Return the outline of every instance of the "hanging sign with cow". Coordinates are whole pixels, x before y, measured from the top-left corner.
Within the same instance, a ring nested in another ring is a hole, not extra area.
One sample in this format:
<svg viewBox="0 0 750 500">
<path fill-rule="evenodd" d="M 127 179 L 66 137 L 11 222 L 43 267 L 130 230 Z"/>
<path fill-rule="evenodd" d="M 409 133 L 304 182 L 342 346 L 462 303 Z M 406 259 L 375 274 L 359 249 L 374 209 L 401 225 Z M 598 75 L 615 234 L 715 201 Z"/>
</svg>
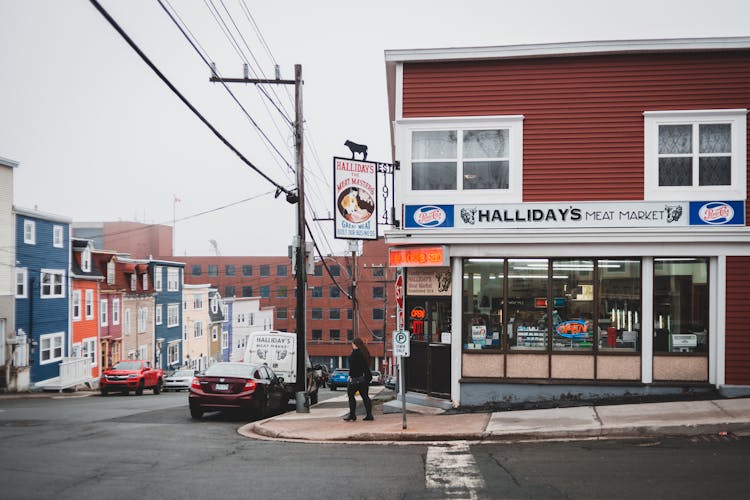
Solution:
<svg viewBox="0 0 750 500">
<path fill-rule="evenodd" d="M 355 150 L 352 150 L 352 159 L 334 157 L 334 211 L 335 239 L 361 239 L 366 240 L 377 239 L 377 163 L 363 160 L 354 159 Z M 360 152 L 366 159 L 366 149 Z"/>
</svg>

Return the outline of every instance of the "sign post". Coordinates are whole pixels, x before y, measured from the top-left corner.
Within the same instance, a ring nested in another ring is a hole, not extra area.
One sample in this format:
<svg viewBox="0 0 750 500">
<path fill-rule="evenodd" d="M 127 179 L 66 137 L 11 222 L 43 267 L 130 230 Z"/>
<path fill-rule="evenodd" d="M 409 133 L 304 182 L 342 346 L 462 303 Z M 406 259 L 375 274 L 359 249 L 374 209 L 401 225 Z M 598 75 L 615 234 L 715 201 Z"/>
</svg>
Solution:
<svg viewBox="0 0 750 500">
<path fill-rule="evenodd" d="M 397 330 L 393 332 L 393 352 L 395 356 L 398 356 L 398 367 L 399 387 L 402 403 L 402 429 L 407 429 L 406 418 L 406 398 L 405 394 L 406 390 L 405 385 L 405 378 L 403 375 L 403 359 L 406 357 L 410 357 L 410 336 L 408 331 L 402 330 Z"/>
</svg>

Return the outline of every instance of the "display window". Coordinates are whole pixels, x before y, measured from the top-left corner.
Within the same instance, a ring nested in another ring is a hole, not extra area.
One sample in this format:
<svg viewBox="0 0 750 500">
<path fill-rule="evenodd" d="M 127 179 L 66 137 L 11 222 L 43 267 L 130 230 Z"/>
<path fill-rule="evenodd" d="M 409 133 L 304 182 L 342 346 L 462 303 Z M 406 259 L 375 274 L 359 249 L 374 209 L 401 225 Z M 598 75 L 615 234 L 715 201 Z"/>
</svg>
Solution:
<svg viewBox="0 0 750 500">
<path fill-rule="evenodd" d="M 549 259 L 508 259 L 507 264 L 508 297 L 507 304 L 508 328 L 508 342 L 510 349 L 539 350 L 546 350 L 548 345 L 547 310 L 548 301 Z"/>
<path fill-rule="evenodd" d="M 641 340 L 641 261 L 637 259 L 614 259 L 610 260 L 600 259 L 597 266 L 598 270 L 597 293 L 599 298 L 598 303 L 598 316 L 599 350 L 604 351 L 623 351 L 640 352 Z"/>
<path fill-rule="evenodd" d="M 504 297 L 504 275 L 505 259 L 468 259 L 464 261 L 463 276 L 463 318 L 462 323 L 464 348 L 481 350 L 488 349 L 496 350 L 501 348 L 504 329 L 503 313 Z"/>
<path fill-rule="evenodd" d="M 543 316 L 544 326 L 552 331 L 552 346 L 554 350 L 593 350 L 596 335 L 594 329 L 594 260 L 562 259 L 555 259 L 552 263 L 552 295 L 551 314 Z"/>
<path fill-rule="evenodd" d="M 654 337 L 653 348 L 655 353 L 708 353 L 708 338 L 709 296 L 708 287 L 709 263 L 707 258 L 661 258 L 654 260 L 654 295 L 653 299 L 654 315 Z"/>
</svg>

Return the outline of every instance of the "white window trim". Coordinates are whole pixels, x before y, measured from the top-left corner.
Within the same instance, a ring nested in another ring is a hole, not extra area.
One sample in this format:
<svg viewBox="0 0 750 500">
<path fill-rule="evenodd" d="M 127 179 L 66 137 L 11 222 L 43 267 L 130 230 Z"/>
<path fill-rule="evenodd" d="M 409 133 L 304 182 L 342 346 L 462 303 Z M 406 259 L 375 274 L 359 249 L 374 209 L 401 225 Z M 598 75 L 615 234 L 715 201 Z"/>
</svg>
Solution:
<svg viewBox="0 0 750 500">
<path fill-rule="evenodd" d="M 163 270 L 163 266 L 155 266 L 154 269 L 154 287 L 155 291 L 162 291 Z"/>
<path fill-rule="evenodd" d="M 400 187 L 395 191 L 403 193 L 400 203 L 407 204 L 417 204 L 504 203 L 522 203 L 523 187 L 523 115 L 509 115 L 507 116 L 403 119 L 397 121 L 396 147 L 399 154 L 402 175 L 398 176 Z M 460 166 L 457 172 L 457 190 L 411 190 L 411 164 L 412 132 L 421 131 L 456 130 L 481 130 L 502 128 L 509 130 L 509 177 L 507 190 L 463 190 L 460 181 Z"/>
<path fill-rule="evenodd" d="M 31 220 L 24 220 L 24 244 L 36 245 L 36 232 L 35 221 Z"/>
<path fill-rule="evenodd" d="M 131 311 L 127 306 L 124 310 L 124 315 L 123 334 L 128 335 L 132 334 L 131 333 L 132 325 L 132 316 Z"/>
<path fill-rule="evenodd" d="M 160 326 L 163 322 L 163 304 L 157 304 L 155 307 L 155 324 Z"/>
<path fill-rule="evenodd" d="M 137 275 L 134 271 L 131 275 L 130 280 L 130 289 L 131 291 L 135 291 L 137 288 Z"/>
<path fill-rule="evenodd" d="M 94 297 L 93 290 L 87 289 L 85 292 L 85 319 L 89 320 L 94 318 Z"/>
<path fill-rule="evenodd" d="M 115 283 L 116 273 L 115 264 L 113 261 L 109 261 L 107 265 L 107 284 L 112 285 Z"/>
<path fill-rule="evenodd" d="M 701 201 L 724 200 L 745 200 L 747 193 L 747 137 L 746 133 L 747 109 L 726 109 L 719 110 L 645 111 L 644 116 L 644 201 Z M 658 126 L 668 124 L 688 124 L 690 123 L 730 123 L 732 128 L 732 163 L 731 170 L 732 182 L 731 186 L 680 186 L 658 187 Z"/>
<path fill-rule="evenodd" d="M 108 301 L 105 297 L 105 299 L 100 299 L 100 326 L 108 326 Z"/>
<path fill-rule="evenodd" d="M 120 315 L 121 311 L 120 304 L 120 298 L 113 298 L 112 303 L 112 325 L 120 325 Z"/>
<path fill-rule="evenodd" d="M 81 290 L 73 290 L 72 295 L 71 308 L 71 312 L 73 321 L 80 321 L 82 317 L 82 297 Z"/>
<path fill-rule="evenodd" d="M 63 248 L 64 244 L 63 240 L 64 232 L 63 226 L 57 225 L 53 225 L 53 246 L 56 248 Z"/>
<path fill-rule="evenodd" d="M 203 322 L 201 321 L 195 321 L 194 323 L 194 327 L 193 338 L 201 338 L 203 337 L 205 332 L 204 333 Z M 197 334 L 200 333 L 200 335 Z"/>
<path fill-rule="evenodd" d="M 148 274 L 149 273 L 144 273 L 142 276 L 142 282 L 143 290 L 146 291 L 147 291 L 149 287 Z"/>
<path fill-rule="evenodd" d="M 179 315 L 180 309 L 178 303 L 172 303 L 167 305 L 167 327 L 171 328 L 179 326 Z"/>
<path fill-rule="evenodd" d="M 98 357 L 97 352 L 97 337 L 83 338 L 82 345 L 81 357 L 89 357 L 91 360 L 91 366 L 93 367 L 97 366 L 97 361 Z"/>
<path fill-rule="evenodd" d="M 65 271 L 57 269 L 40 269 L 40 297 L 43 299 L 48 299 L 65 298 L 66 294 L 65 291 L 66 287 L 65 280 Z M 53 291 L 54 286 L 50 285 L 51 287 L 51 294 L 42 294 L 44 285 L 43 280 L 43 275 L 48 274 L 54 276 L 61 276 L 61 293 L 56 295 Z"/>
<path fill-rule="evenodd" d="M 168 268 L 167 275 L 167 291 L 178 291 L 179 289 L 180 269 L 176 268 Z"/>
<path fill-rule="evenodd" d="M 64 332 L 41 335 L 39 342 L 39 364 L 42 365 L 58 362 L 62 360 L 65 355 L 65 351 Z M 45 340 L 49 340 L 49 346 L 50 358 L 46 360 L 42 359 L 43 354 L 46 350 L 42 348 Z M 55 340 L 59 339 L 61 356 L 52 356 L 55 348 Z"/>
<path fill-rule="evenodd" d="M 168 365 L 173 365 L 179 362 L 179 341 L 169 342 L 167 349 L 168 359 Z"/>
<path fill-rule="evenodd" d="M 14 290 L 16 298 L 28 298 L 28 269 L 24 267 L 25 268 L 16 268 L 15 277 Z M 21 294 L 17 293 L 19 280 L 19 276 L 21 276 L 22 287 L 23 289 Z"/>
<path fill-rule="evenodd" d="M 91 252 L 90 248 L 85 248 L 81 254 L 81 267 L 82 271 L 87 272 L 91 272 Z"/>
<path fill-rule="evenodd" d="M 148 307 L 139 307 L 137 311 L 137 333 L 143 333 L 147 332 L 148 326 Z"/>
</svg>

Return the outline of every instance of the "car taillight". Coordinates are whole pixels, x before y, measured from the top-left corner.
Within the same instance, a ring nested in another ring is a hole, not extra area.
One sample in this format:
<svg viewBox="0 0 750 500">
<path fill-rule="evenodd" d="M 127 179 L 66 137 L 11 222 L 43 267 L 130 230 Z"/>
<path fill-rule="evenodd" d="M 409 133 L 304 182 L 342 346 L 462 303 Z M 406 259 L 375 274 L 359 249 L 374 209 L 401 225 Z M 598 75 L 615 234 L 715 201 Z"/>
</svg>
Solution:
<svg viewBox="0 0 750 500">
<path fill-rule="evenodd" d="M 245 385 L 244 388 L 244 390 L 253 390 L 256 388 L 256 384 L 254 381 L 250 380 L 248 380 Z"/>
<path fill-rule="evenodd" d="M 191 388 L 197 389 L 201 389 L 201 387 L 199 379 L 196 377 L 194 377 L 191 383 Z"/>
</svg>

